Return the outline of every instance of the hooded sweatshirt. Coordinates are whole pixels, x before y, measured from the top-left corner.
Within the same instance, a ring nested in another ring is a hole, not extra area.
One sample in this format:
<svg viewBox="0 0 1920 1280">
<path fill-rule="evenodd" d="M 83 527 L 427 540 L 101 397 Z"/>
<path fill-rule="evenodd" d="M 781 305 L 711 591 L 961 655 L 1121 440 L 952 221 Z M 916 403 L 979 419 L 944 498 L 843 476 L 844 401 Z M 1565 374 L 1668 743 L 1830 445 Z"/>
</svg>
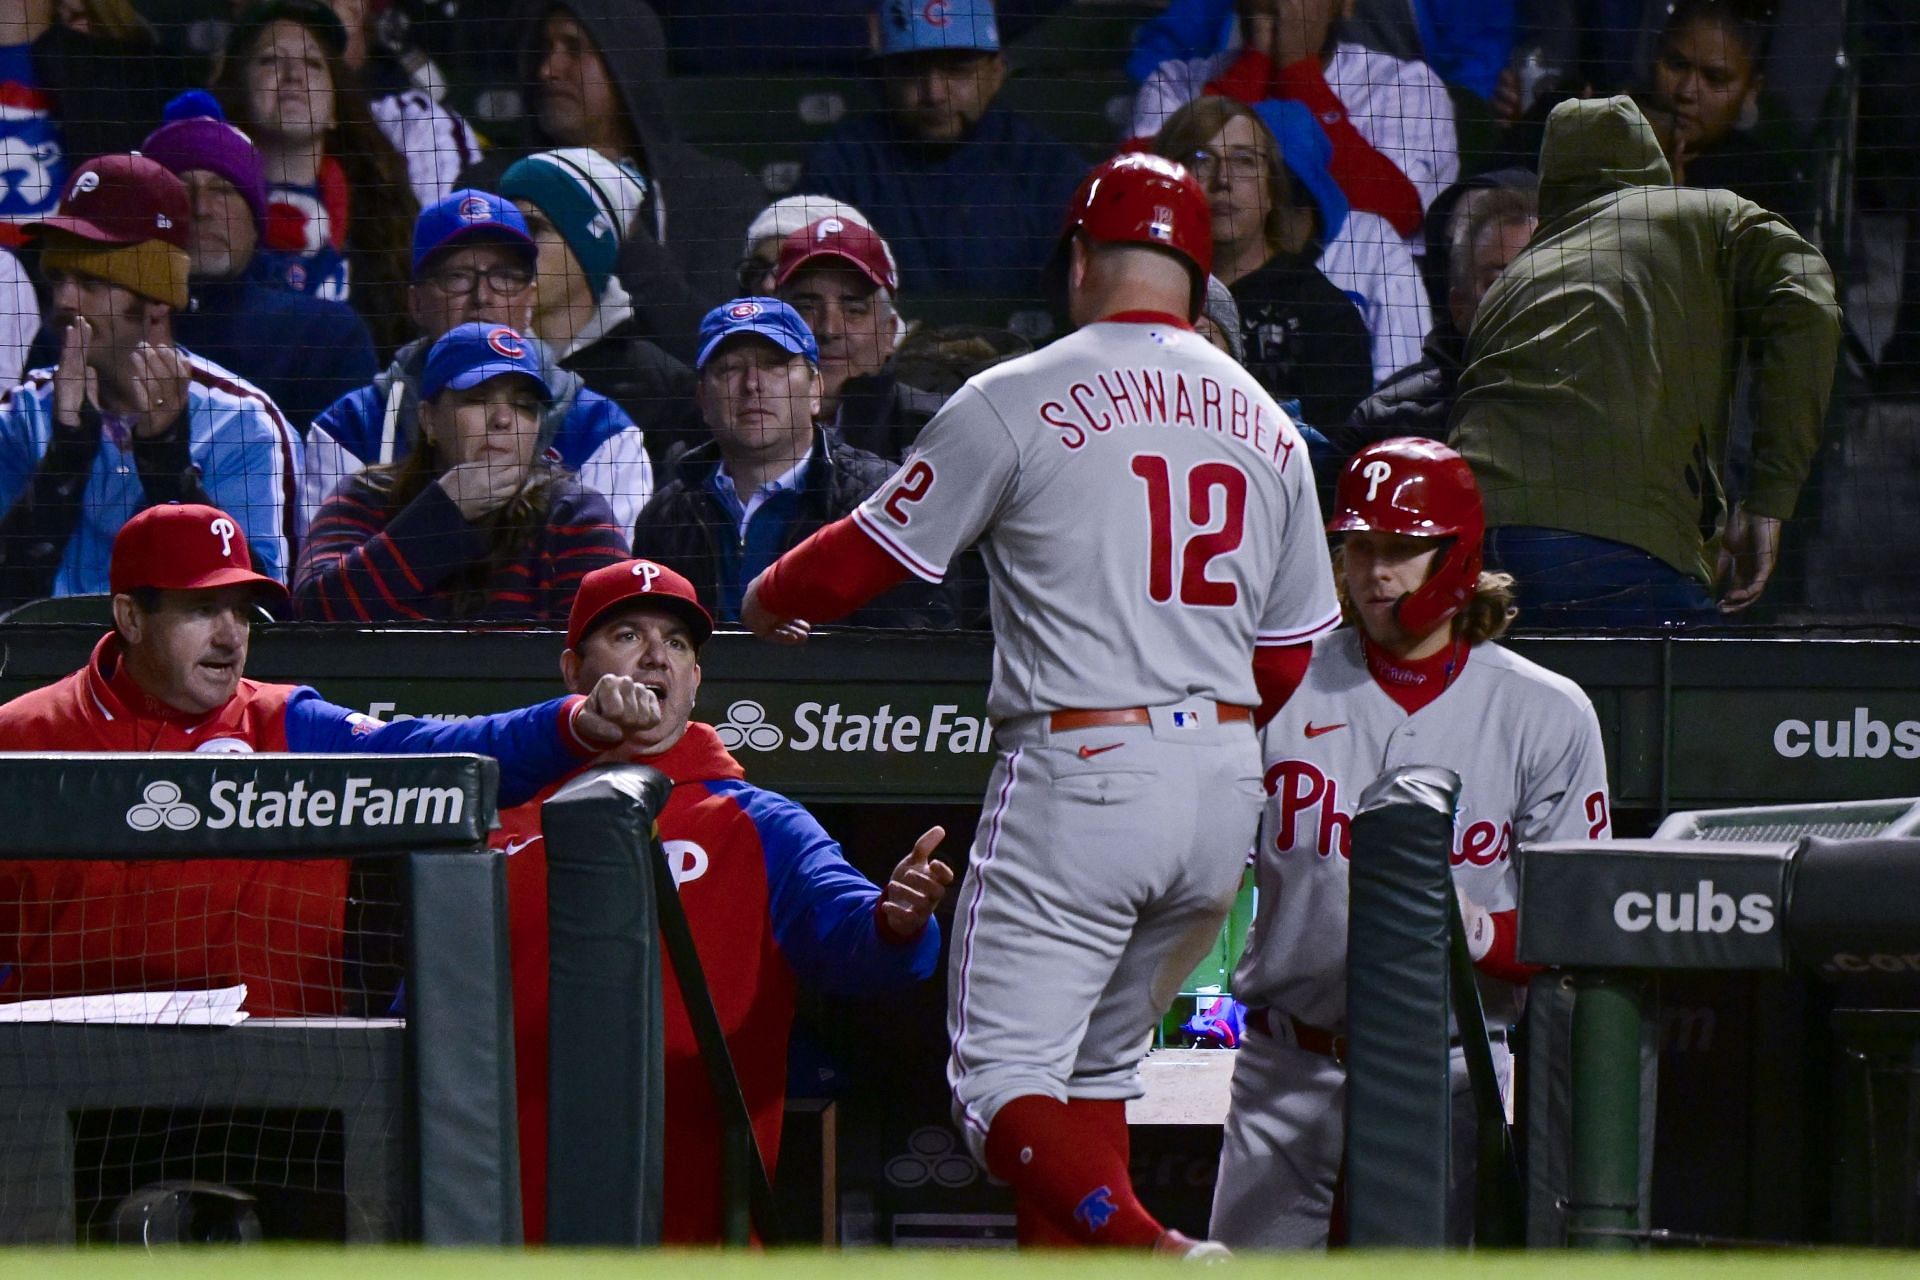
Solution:
<svg viewBox="0 0 1920 1280">
<path fill-rule="evenodd" d="M 637 151 L 627 158 L 649 184 L 648 202 L 622 251 L 620 272 L 634 300 L 646 335 L 684 362 L 692 363 L 701 316 L 713 306 L 735 295 L 738 251 L 751 221 L 768 200 L 762 187 L 742 166 L 712 157 L 681 141 L 668 112 L 663 89 L 668 77 L 666 40 L 660 19 L 644 0 L 566 0 L 551 7 L 537 7 L 521 35 L 520 83 L 529 88 L 529 111 L 536 111 L 546 14 L 563 9 L 579 23 L 604 62 L 618 92 Z M 523 155 L 566 145 L 543 134 L 536 115 L 528 131 L 534 145 L 520 152 L 495 150 L 461 176 L 461 183 L 493 191 L 505 168 Z"/>
<path fill-rule="evenodd" d="M 1677 188 L 1650 126 L 1630 97 L 1564 102 L 1549 117 L 1541 153 L 1540 226 L 1529 244 L 1492 285 L 1475 317 L 1451 427 L 1451 442 L 1472 464 L 1484 496 L 1489 526 L 1543 526 L 1625 543 L 1711 584 L 1727 505 L 1719 473 L 1726 450 L 1734 388 L 1743 349 L 1753 364 L 1753 453 L 1742 502 L 1754 514 L 1783 519 L 1793 513 L 1826 413 L 1841 329 L 1832 276 L 1823 257 L 1781 217 L 1728 191 Z"/>
<path fill-rule="evenodd" d="M 306 441 L 300 481 L 302 532 L 337 486 L 366 466 L 400 460 L 411 450 L 418 414 L 418 383 L 431 342 L 422 338 L 400 349 L 389 368 L 370 383 L 341 398 L 314 420 Z M 581 483 L 605 495 L 618 528 L 628 530 L 653 491 L 652 469 L 643 434 L 619 405 L 587 387 L 579 375 L 558 366 L 545 343 L 535 343 L 553 399 L 545 412 L 540 444 L 562 465 L 578 473 Z"/>
<path fill-rule="evenodd" d="M 888 941 L 877 928 L 880 890 L 847 862 L 838 845 L 803 807 L 751 784 L 710 725 L 692 721 L 679 741 L 660 754 L 620 756 L 662 770 L 676 785 L 658 821 L 660 836 L 674 850 L 676 882 L 759 1144 L 770 1170 L 778 1153 L 787 1079 L 787 1048 L 799 982 L 837 994 L 878 994 L 931 976 L 941 948 L 937 921 L 906 942 Z M 548 1051 L 547 863 L 539 812 L 552 788 L 522 806 L 503 811 L 495 843 L 506 851 L 526 1239 L 532 1243 L 545 1237 Z M 667 1168 L 662 1243 L 719 1243 L 722 1231 L 722 1137 L 719 1113 L 670 960 L 663 956 Z"/>
</svg>

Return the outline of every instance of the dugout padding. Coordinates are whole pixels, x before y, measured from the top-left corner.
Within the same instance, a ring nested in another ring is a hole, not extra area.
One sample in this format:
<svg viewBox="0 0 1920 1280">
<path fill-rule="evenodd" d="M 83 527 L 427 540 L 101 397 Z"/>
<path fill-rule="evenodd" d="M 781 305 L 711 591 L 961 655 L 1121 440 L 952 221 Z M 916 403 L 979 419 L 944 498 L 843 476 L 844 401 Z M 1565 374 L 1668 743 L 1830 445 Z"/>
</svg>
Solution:
<svg viewBox="0 0 1920 1280">
<path fill-rule="evenodd" d="M 234 1115 L 272 1116 L 257 1127 L 305 1132 L 337 1162 L 345 1237 L 453 1244 L 512 1243 L 521 1238 L 503 855 L 484 844 L 496 810 L 498 765 L 481 756 L 266 755 L 216 752 L 189 755 L 63 754 L 0 757 L 0 855 L 45 860 L 338 859 L 396 866 L 395 896 L 405 918 L 404 1022 L 338 1017 L 283 1019 L 229 1028 L 21 1024 L 0 1033 L 0 1232 L 11 1241 L 72 1242 L 77 1219 L 45 1198 L 58 1180 L 71 1183 L 70 1202 L 110 1180 L 73 1167 L 76 1143 L 98 1140 L 99 1116 L 119 1108 L 169 1119 L 202 1112 L 207 1131 L 230 1131 Z M 236 1151 L 236 1161 L 258 1168 L 262 1152 Z M 137 1166 L 144 1157 L 124 1152 L 105 1158 Z"/>
</svg>

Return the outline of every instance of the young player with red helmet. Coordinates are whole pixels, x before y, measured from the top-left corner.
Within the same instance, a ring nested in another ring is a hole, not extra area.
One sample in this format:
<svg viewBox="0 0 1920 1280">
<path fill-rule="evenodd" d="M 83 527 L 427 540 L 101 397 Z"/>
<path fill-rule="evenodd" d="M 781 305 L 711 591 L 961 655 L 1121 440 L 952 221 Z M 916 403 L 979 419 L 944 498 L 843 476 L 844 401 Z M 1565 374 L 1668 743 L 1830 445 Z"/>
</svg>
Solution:
<svg viewBox="0 0 1920 1280">
<path fill-rule="evenodd" d="M 1504 1092 L 1512 1075 L 1505 1030 L 1515 1021 L 1530 972 L 1516 961 L 1514 848 L 1521 842 L 1607 837 L 1608 795 L 1600 731 L 1591 703 L 1576 685 L 1493 643 L 1515 617 L 1509 577 L 1482 572 L 1483 508 L 1471 470 L 1457 453 L 1431 440 L 1397 437 L 1354 454 L 1339 479 L 1329 531 L 1342 534 L 1338 573 L 1347 627 L 1316 640 L 1305 682 L 1263 733 L 1266 802 L 1257 850 L 1258 914 L 1232 990 L 1249 1009 L 1235 1073 L 1210 1230 L 1229 1244 L 1273 1248 L 1324 1246 L 1344 1147 L 1346 952 L 1350 816 L 1360 792 L 1388 769 L 1411 764 L 1443 764 L 1463 779 L 1451 858 Z M 1452 1054 L 1456 1115 L 1450 1230 L 1462 1243 L 1471 1237 L 1475 1131 L 1463 1055 L 1457 1044 Z"/>
</svg>

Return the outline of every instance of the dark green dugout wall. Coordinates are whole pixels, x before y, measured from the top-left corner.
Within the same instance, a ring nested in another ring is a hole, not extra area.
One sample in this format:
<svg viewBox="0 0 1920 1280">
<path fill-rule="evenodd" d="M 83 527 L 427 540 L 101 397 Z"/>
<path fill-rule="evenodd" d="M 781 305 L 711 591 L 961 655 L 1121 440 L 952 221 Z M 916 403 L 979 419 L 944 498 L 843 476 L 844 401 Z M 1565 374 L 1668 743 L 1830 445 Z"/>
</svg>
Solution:
<svg viewBox="0 0 1920 1280">
<path fill-rule="evenodd" d="M 1642 810 L 1910 795 L 1920 740 L 1920 640 L 1742 636 L 1725 638 L 1542 638 L 1513 640 L 1514 649 L 1577 681 L 1592 697 L 1604 727 L 1615 806 Z M 729 633 L 715 637 L 703 656 L 705 682 L 695 715 L 717 726 L 756 782 L 806 801 L 977 802 L 991 759 L 983 703 L 992 650 L 985 635 L 845 632 L 790 650 Z M 313 684 L 331 700 L 385 716 L 474 714 L 530 702 L 559 691 L 557 633 L 376 630 L 278 625 L 256 631 L 250 676 Z M 65 675 L 83 662 L 100 632 L 87 626 L 0 627 L 0 699 Z"/>
</svg>

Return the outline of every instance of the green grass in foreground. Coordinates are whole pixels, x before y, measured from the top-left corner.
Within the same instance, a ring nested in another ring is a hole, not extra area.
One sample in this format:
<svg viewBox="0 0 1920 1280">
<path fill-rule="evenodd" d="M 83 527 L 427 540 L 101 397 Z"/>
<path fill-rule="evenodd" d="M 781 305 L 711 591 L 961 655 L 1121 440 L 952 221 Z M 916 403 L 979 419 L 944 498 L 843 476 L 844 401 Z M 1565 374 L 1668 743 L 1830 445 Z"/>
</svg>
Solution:
<svg viewBox="0 0 1920 1280">
<path fill-rule="evenodd" d="M 760 1255 L 707 1252 L 557 1252 L 265 1247 L 147 1254 L 128 1250 L 0 1250 L 0 1276 L 56 1280 L 185 1280 L 386 1280 L 400 1277 L 445 1280 L 585 1280 L 641 1274 L 698 1276 L 700 1280 L 1018 1280 L 1025 1277 L 1067 1280 L 1145 1273 L 1166 1276 L 1177 1262 L 1111 1253 L 1020 1255 L 991 1251 L 784 1251 Z M 1829 1251 L 1719 1253 L 1685 1252 L 1609 1256 L 1555 1252 L 1501 1254 L 1343 1253 L 1325 1256 L 1243 1256 L 1223 1273 L 1324 1276 L 1344 1280 L 1516 1280 L 1631 1277 L 1635 1280 L 1774 1280 L 1833 1277 L 1848 1280 L 1909 1280 L 1920 1275 L 1920 1254 L 1837 1250 Z"/>
</svg>

